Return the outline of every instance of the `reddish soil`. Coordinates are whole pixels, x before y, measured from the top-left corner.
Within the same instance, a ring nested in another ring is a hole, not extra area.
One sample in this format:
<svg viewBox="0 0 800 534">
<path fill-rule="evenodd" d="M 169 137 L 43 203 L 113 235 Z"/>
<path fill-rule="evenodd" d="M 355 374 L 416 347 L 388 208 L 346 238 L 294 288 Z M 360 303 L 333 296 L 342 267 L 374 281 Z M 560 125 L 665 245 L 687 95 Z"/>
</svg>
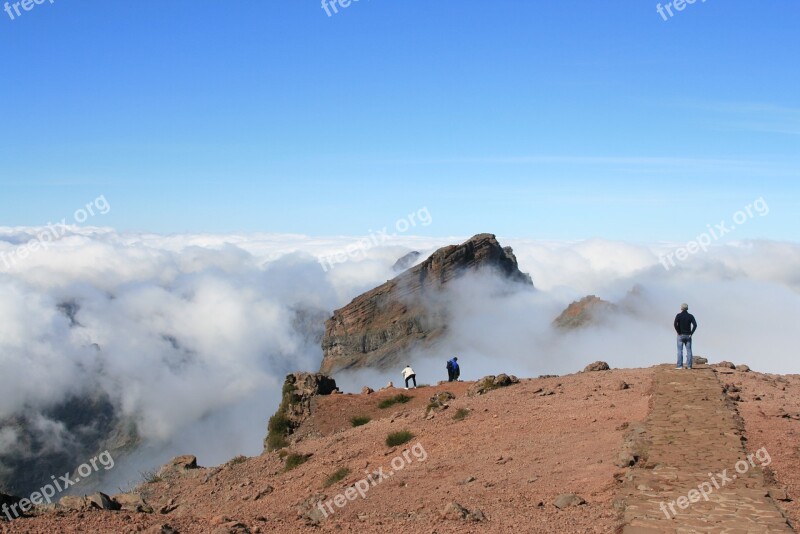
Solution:
<svg viewBox="0 0 800 534">
<path fill-rule="evenodd" d="M 198 469 L 141 487 L 140 492 L 157 513 L 44 511 L 38 516 L 0 525 L 3 532 L 64 533 L 90 532 L 95 533 L 161 532 L 164 524 L 182 533 L 233 532 L 382 532 L 446 533 L 451 532 L 611 532 L 619 522 L 613 507 L 615 462 L 624 437 L 626 423 L 646 418 L 652 369 L 596 372 L 544 379 L 533 379 L 474 398 L 464 395 L 470 383 L 444 384 L 410 391 L 413 401 L 384 410 L 376 408 L 379 401 L 404 390 L 361 395 L 336 395 L 318 400 L 312 425 L 315 431 L 291 448 L 293 453 L 312 454 L 308 461 L 287 473 L 277 452 L 223 465 L 220 470 Z M 365 471 L 389 470 L 405 452 L 404 468 L 345 505 L 313 527 L 297 512 L 309 509 L 303 502 L 316 504 L 323 495 L 329 500 L 366 476 Z M 426 420 L 426 407 L 432 394 L 448 390 L 457 396 L 448 409 Z M 454 501 L 473 513 L 479 509 L 486 517 L 481 521 L 442 518 L 443 509 Z M 560 510 L 553 505 L 555 498 L 564 493 L 580 494 L 587 504 Z M 391 432 L 408 430 L 416 436 L 404 447 L 388 447 L 384 442 Z M 351 469 L 345 479 L 326 488 L 325 480 L 341 467 Z M 352 429 L 351 416 L 371 415 L 369 424 Z M 462 421 L 452 419 L 459 407 L 470 411 Z M 256 495 L 269 486 L 274 490 L 255 501 Z M 629 389 L 620 389 L 621 380 L 631 385 Z"/>
<path fill-rule="evenodd" d="M 725 466 L 745 450 L 768 449 L 772 465 L 742 483 L 745 488 L 786 488 L 789 498 L 800 493 L 798 434 L 800 426 L 800 378 L 729 370 L 681 371 L 657 368 L 603 371 L 542 379 L 532 379 L 476 397 L 465 396 L 472 383 L 441 384 L 409 391 L 397 389 L 365 395 L 333 395 L 315 400 L 313 416 L 298 433 L 303 438 L 291 447 L 291 453 L 311 455 L 306 463 L 286 472 L 283 458 L 275 452 L 252 458 L 237 459 L 217 468 L 198 468 L 167 475 L 160 481 L 140 486 L 139 491 L 155 513 L 41 510 L 33 517 L 0 524 L 2 533 L 150 533 L 391 532 L 438 534 L 462 532 L 605 533 L 620 529 L 627 517 L 613 506 L 631 484 L 616 481 L 646 475 L 647 465 L 623 469 L 616 466 L 630 423 L 642 423 L 649 432 L 653 454 L 672 454 L 673 448 L 690 454 L 694 449 L 685 446 L 683 433 L 705 443 L 731 442 L 718 452 L 703 449 L 702 456 Z M 331 502 L 332 514 L 324 504 L 382 468 L 387 475 L 393 463 L 404 468 L 367 490 L 363 499 L 350 489 L 351 502 L 340 496 L 341 509 Z M 456 396 L 447 409 L 426 419 L 426 408 L 432 394 L 448 390 Z M 800 504 L 770 497 L 766 502 L 786 513 L 793 525 L 800 519 Z M 697 406 L 713 405 L 714 418 L 695 417 L 704 410 L 681 410 L 677 403 L 691 394 Z M 558 495 L 576 493 L 587 503 L 562 510 L 553 505 Z M 389 433 L 410 430 L 415 437 L 404 446 L 390 447 L 384 443 Z M 381 411 L 377 403 L 400 392 L 414 399 Z M 473 514 L 466 519 L 442 515 L 449 503 L 458 503 Z M 714 531 L 682 529 L 672 524 L 635 532 Z M 326 479 L 342 467 L 351 470 L 342 480 L 326 487 Z M 368 424 L 353 428 L 349 420 L 354 416 L 372 417 Z M 681 423 L 693 432 L 676 433 L 670 427 Z M 460 408 L 469 410 L 463 421 L 452 418 Z M 675 462 L 678 476 L 694 476 L 680 471 L 683 462 Z M 638 485 L 631 493 L 652 490 L 646 485 Z M 741 425 L 748 440 L 741 444 Z M 315 506 L 321 502 L 327 518 Z"/>
</svg>

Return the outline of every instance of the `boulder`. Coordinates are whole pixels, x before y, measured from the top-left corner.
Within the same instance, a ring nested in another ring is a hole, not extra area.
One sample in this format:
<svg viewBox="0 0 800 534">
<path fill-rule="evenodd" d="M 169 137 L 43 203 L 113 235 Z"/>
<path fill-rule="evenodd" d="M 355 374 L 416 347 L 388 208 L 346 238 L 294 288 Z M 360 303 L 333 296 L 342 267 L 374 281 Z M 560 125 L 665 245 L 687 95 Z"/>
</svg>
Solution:
<svg viewBox="0 0 800 534">
<path fill-rule="evenodd" d="M 586 504 L 586 501 L 581 497 L 575 494 L 571 493 L 569 494 L 564 494 L 560 495 L 555 499 L 554 504 L 558 509 L 563 509 L 567 508 L 580 506 Z"/>
<path fill-rule="evenodd" d="M 161 478 L 168 478 L 176 476 L 181 476 L 192 470 L 198 469 L 197 458 L 192 455 L 182 455 L 174 458 L 158 470 L 157 476 Z"/>
<path fill-rule="evenodd" d="M 98 492 L 87 497 L 87 502 L 90 507 L 102 510 L 113 511 L 121 510 L 121 505 L 110 497 L 102 492 Z"/>
<path fill-rule="evenodd" d="M 136 493 L 121 493 L 113 496 L 112 500 L 118 504 L 122 510 L 140 513 L 153 513 L 154 511 L 152 507 L 148 505 L 141 495 Z"/>
<path fill-rule="evenodd" d="M 723 368 L 732 369 L 736 369 L 736 366 L 732 363 L 727 361 L 723 361 L 713 365 L 713 367 Z"/>
<path fill-rule="evenodd" d="M 583 372 L 595 372 L 611 370 L 609 366 L 606 362 L 601 361 L 597 361 L 589 365 L 584 368 Z"/>
<path fill-rule="evenodd" d="M 471 386 L 467 391 L 467 395 L 469 397 L 482 395 L 499 388 L 506 387 L 519 383 L 519 380 L 516 376 L 504 374 L 498 375 L 488 375 L 479 380 Z"/>
<path fill-rule="evenodd" d="M 364 395 L 368 395 L 374 393 L 374 390 L 371 388 L 367 386 L 364 386 L 361 391 L 361 394 Z"/>
<path fill-rule="evenodd" d="M 749 372 L 751 371 L 750 367 L 744 364 L 739 364 L 741 365 L 736 366 L 736 370 L 743 372 Z"/>
<path fill-rule="evenodd" d="M 441 514 L 442 519 L 456 521 L 462 521 L 467 520 L 477 522 L 486 521 L 486 516 L 479 508 L 472 511 L 467 509 L 458 503 L 454 502 L 450 502 L 445 507 Z"/>
<path fill-rule="evenodd" d="M 692 361 L 693 359 L 693 364 L 708 364 L 708 362 L 707 358 L 699 356 L 693 356 Z"/>
<path fill-rule="evenodd" d="M 61 498 L 58 502 L 58 504 L 60 507 L 75 511 L 79 511 L 87 509 L 89 505 L 86 498 L 74 496 L 66 496 Z"/>
</svg>

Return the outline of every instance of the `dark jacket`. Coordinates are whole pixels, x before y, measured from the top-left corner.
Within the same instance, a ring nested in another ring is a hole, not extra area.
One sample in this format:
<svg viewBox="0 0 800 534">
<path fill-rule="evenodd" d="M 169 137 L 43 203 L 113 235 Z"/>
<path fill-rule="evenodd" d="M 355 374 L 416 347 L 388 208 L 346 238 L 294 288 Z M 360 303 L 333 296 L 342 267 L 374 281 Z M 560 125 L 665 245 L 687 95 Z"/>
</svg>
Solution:
<svg viewBox="0 0 800 534">
<path fill-rule="evenodd" d="M 678 335 L 693 335 L 697 328 L 697 324 L 694 316 L 687 311 L 683 311 L 677 315 L 674 322 L 674 327 Z"/>
</svg>

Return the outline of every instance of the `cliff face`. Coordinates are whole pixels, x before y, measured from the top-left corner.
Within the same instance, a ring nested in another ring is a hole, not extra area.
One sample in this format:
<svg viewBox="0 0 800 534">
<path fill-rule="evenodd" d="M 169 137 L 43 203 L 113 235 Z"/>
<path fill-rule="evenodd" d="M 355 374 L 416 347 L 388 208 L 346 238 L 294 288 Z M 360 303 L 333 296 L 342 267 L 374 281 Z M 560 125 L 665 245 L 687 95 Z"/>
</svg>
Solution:
<svg viewBox="0 0 800 534">
<path fill-rule="evenodd" d="M 326 330 L 322 342 L 324 356 L 320 372 L 327 374 L 346 369 L 366 367 L 386 368 L 397 365 L 402 356 L 413 347 L 429 345 L 442 335 L 447 326 L 447 309 L 437 295 L 449 282 L 467 273 L 485 269 L 494 271 L 512 281 L 532 287 L 531 277 L 519 270 L 516 258 L 510 247 L 503 248 L 493 234 L 480 234 L 459 245 L 451 245 L 438 250 L 423 262 L 382 285 L 358 297 L 346 306 L 336 311 L 326 323 Z"/>
</svg>

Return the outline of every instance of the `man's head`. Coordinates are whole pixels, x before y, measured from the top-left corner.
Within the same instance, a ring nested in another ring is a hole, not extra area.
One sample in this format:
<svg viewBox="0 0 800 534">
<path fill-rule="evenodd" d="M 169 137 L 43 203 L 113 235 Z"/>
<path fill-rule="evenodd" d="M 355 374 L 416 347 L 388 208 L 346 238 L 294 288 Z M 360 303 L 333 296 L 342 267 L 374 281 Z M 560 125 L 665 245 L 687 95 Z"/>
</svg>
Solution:
<svg viewBox="0 0 800 534">
<path fill-rule="evenodd" d="M 453 358 L 454 361 L 458 361 L 458 358 L 456 357 Z"/>
<path fill-rule="evenodd" d="M 688 311 L 689 307 L 687 303 L 683 303 L 680 308 L 681 308 L 682 311 Z"/>
</svg>

